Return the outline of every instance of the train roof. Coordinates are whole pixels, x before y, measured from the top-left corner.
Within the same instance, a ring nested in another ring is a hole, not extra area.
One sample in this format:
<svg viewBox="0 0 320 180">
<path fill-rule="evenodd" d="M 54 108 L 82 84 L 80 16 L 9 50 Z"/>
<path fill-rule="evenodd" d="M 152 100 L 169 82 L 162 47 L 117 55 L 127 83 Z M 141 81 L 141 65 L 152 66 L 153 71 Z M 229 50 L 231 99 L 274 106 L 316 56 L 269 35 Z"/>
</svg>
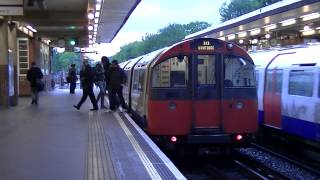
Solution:
<svg viewBox="0 0 320 180">
<path fill-rule="evenodd" d="M 157 57 L 160 53 L 167 49 L 168 49 L 168 47 L 164 47 L 166 48 L 159 49 L 143 56 L 142 59 L 141 58 L 137 64 L 137 68 L 142 67 L 143 67 L 147 64 L 151 63 L 151 61 Z"/>
<path fill-rule="evenodd" d="M 138 61 L 144 56 L 140 56 L 135 58 L 134 58 L 127 61 L 125 62 L 128 62 L 124 68 L 124 70 L 128 70 L 132 69 L 132 68 L 137 62 Z"/>
<path fill-rule="evenodd" d="M 320 64 L 320 45 L 305 45 L 303 46 L 299 46 L 291 48 L 283 48 L 263 51 L 259 51 L 251 53 L 250 54 L 250 55 L 254 62 L 257 68 L 266 68 L 266 67 L 272 59 L 277 58 L 270 64 L 269 68 L 284 68 L 292 66 L 308 66 L 312 65 L 315 66 L 319 66 Z"/>
</svg>

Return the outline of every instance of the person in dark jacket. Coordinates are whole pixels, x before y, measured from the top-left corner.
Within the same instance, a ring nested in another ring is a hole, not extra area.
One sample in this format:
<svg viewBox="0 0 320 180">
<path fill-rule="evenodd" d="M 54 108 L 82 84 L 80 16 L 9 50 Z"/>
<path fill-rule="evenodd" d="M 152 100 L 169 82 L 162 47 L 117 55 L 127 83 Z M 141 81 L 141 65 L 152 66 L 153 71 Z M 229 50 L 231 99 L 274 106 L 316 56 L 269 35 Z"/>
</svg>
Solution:
<svg viewBox="0 0 320 180">
<path fill-rule="evenodd" d="M 100 63 L 97 63 L 95 67 L 95 82 L 96 86 L 98 86 L 100 91 L 99 92 L 99 93 L 97 97 L 97 100 L 98 102 L 101 97 L 101 103 L 100 105 L 101 109 L 104 108 L 106 108 L 104 104 L 104 98 L 106 89 L 104 88 L 106 88 L 105 75 L 105 71 L 103 67 Z"/>
<path fill-rule="evenodd" d="M 107 85 L 107 77 L 110 64 L 109 59 L 108 57 L 104 56 L 102 56 L 101 59 L 101 63 L 103 66 L 105 75 L 106 89 L 107 90 L 108 90 Z"/>
<path fill-rule="evenodd" d="M 117 101 L 116 96 L 117 94 L 120 103 L 123 109 L 127 109 L 123 96 L 122 91 L 123 88 L 122 85 L 126 80 L 126 76 L 123 69 L 119 67 L 117 60 L 113 60 L 109 68 L 107 76 L 107 82 L 109 89 L 110 109 L 114 111 L 115 110 L 116 110 Z"/>
<path fill-rule="evenodd" d="M 74 94 L 75 92 L 77 78 L 75 64 L 71 64 L 71 66 L 68 72 L 68 83 L 70 83 L 70 94 Z"/>
<path fill-rule="evenodd" d="M 95 73 L 93 69 L 88 62 L 87 58 L 83 60 L 83 65 L 82 69 L 80 73 L 80 78 L 83 90 L 83 94 L 81 99 L 77 105 L 74 105 L 75 108 L 79 110 L 81 106 L 87 98 L 89 96 L 90 99 L 93 106 L 93 108 L 89 110 L 94 111 L 98 110 L 97 102 L 95 96 L 93 92 L 93 87 L 94 77 Z"/>
<path fill-rule="evenodd" d="M 27 75 L 27 79 L 30 83 L 31 91 L 32 100 L 31 104 L 38 104 L 39 96 L 39 83 L 43 77 L 43 73 L 41 72 L 40 68 L 36 67 L 36 63 L 34 62 L 32 62 L 32 67 L 28 70 Z"/>
</svg>

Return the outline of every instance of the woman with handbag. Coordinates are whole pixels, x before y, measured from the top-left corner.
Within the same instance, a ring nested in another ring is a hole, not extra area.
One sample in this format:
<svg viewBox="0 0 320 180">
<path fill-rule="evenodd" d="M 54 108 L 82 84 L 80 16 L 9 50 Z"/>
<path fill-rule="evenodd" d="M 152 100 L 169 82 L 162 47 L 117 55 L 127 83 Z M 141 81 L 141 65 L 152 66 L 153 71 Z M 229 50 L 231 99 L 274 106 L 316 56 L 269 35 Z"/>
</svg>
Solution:
<svg viewBox="0 0 320 180">
<path fill-rule="evenodd" d="M 28 70 L 27 75 L 27 79 L 30 83 L 31 91 L 32 100 L 31 104 L 38 104 L 39 95 L 38 95 L 40 90 L 43 90 L 44 85 L 42 81 L 41 80 L 43 77 L 43 75 L 40 69 L 41 68 L 36 67 L 36 63 L 34 62 L 31 63 L 32 67 Z"/>
</svg>

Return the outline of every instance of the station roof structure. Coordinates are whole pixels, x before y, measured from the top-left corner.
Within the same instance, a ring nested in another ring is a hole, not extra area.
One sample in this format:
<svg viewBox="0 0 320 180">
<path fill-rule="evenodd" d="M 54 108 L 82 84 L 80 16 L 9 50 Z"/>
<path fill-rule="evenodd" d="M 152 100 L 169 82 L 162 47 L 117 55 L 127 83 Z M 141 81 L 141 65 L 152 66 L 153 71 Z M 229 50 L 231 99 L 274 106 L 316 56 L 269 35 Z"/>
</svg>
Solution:
<svg viewBox="0 0 320 180">
<path fill-rule="evenodd" d="M 12 16 L 11 20 L 16 21 L 25 26 L 30 25 L 37 31 L 35 36 L 50 40 L 54 43 L 69 38 L 76 38 L 79 42 L 79 47 L 86 47 L 90 44 L 97 43 L 108 43 L 112 41 L 141 0 L 23 0 L 23 16 Z M 91 20 L 87 17 L 89 13 L 93 13 L 93 16 Z"/>
<path fill-rule="evenodd" d="M 313 32 L 320 34 L 320 0 L 284 0 L 286 1 L 281 1 L 249 13 L 203 30 L 189 35 L 184 38 L 187 39 L 198 37 L 208 37 L 219 38 L 227 40 L 242 39 L 272 32 L 279 31 L 292 31 L 302 32 L 304 31 Z M 309 29 L 304 29 L 306 25 Z"/>
</svg>

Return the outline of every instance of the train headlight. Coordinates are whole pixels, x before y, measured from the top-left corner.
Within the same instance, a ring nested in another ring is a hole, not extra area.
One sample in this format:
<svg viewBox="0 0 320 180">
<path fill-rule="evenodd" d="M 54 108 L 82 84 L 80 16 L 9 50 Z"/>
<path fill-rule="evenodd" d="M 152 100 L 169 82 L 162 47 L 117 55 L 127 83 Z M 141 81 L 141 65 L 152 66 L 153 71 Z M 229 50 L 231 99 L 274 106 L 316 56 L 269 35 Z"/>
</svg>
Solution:
<svg viewBox="0 0 320 180">
<path fill-rule="evenodd" d="M 175 110 L 176 108 L 176 104 L 174 102 L 170 102 L 168 106 L 170 110 Z"/>
<path fill-rule="evenodd" d="M 232 50 L 233 48 L 233 44 L 231 43 L 227 43 L 226 47 L 227 47 L 228 50 Z"/>
<path fill-rule="evenodd" d="M 237 110 L 238 109 L 242 109 L 244 106 L 245 105 L 241 102 L 237 102 L 235 106 Z"/>
</svg>

